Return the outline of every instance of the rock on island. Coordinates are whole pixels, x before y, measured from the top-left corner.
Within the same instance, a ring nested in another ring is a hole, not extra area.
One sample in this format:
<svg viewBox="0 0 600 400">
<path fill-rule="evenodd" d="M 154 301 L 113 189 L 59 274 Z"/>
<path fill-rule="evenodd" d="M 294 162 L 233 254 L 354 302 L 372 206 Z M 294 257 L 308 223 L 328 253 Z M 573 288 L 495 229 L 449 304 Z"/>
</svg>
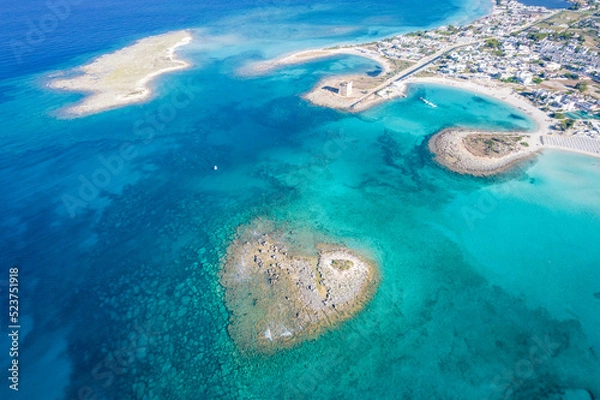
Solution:
<svg viewBox="0 0 600 400">
<path fill-rule="evenodd" d="M 229 333 L 238 348 L 245 353 L 270 354 L 317 336 L 322 332 L 350 318 L 363 308 L 373 295 L 377 286 L 378 274 L 375 265 L 344 246 L 314 243 L 301 250 L 294 245 L 294 235 L 275 229 L 273 223 L 255 222 L 240 228 L 237 237 L 228 249 L 221 276 L 221 283 L 225 288 L 225 301 L 230 313 Z"/>
</svg>

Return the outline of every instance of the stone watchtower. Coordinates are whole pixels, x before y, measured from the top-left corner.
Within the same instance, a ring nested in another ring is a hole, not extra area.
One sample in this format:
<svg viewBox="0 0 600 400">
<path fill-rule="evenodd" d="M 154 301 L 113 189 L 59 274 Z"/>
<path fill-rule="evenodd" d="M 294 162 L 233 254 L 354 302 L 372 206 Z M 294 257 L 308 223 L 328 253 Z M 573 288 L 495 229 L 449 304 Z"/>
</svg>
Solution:
<svg viewBox="0 0 600 400">
<path fill-rule="evenodd" d="M 342 82 L 340 85 L 339 95 L 343 96 L 347 97 L 352 95 L 352 85 L 353 85 L 352 81 L 348 81 L 350 82 Z"/>
</svg>

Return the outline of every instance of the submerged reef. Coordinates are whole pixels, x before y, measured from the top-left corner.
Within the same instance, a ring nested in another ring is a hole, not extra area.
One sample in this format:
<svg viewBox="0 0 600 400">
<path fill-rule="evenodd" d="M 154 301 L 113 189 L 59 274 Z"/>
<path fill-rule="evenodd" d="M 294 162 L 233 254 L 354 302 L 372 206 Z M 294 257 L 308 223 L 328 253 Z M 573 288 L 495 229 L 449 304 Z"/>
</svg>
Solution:
<svg viewBox="0 0 600 400">
<path fill-rule="evenodd" d="M 350 318 L 363 308 L 374 293 L 378 282 L 378 274 L 375 265 L 344 246 L 320 243 L 296 243 L 307 237 L 276 228 L 273 223 L 259 219 L 248 225 L 239 228 L 237 237 L 228 249 L 221 277 L 221 284 L 226 288 L 225 297 L 226 304 L 231 314 L 228 331 L 236 345 L 242 351 L 248 353 L 270 354 L 317 336 L 322 332 Z"/>
</svg>

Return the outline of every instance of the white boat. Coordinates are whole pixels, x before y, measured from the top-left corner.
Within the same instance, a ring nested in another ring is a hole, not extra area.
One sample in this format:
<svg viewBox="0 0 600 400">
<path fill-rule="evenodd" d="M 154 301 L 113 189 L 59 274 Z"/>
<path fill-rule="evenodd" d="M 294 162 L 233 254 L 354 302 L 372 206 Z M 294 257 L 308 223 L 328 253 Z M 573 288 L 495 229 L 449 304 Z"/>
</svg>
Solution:
<svg viewBox="0 0 600 400">
<path fill-rule="evenodd" d="M 428 100 L 423 97 L 420 97 L 421 102 L 422 101 L 429 106 L 433 108 L 437 108 L 437 105 L 434 103 Z"/>
</svg>

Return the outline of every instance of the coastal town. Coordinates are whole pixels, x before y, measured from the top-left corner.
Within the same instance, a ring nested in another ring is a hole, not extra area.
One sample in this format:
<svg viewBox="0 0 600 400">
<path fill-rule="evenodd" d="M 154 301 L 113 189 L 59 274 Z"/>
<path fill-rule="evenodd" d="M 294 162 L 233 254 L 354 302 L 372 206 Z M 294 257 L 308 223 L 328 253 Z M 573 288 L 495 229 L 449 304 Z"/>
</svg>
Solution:
<svg viewBox="0 0 600 400">
<path fill-rule="evenodd" d="M 427 57 L 447 51 L 419 72 L 423 76 L 436 76 L 475 81 L 485 85 L 500 84 L 507 86 L 526 98 L 556 121 L 551 128 L 569 135 L 583 135 L 600 139 L 600 70 L 600 14 L 598 1 L 581 2 L 566 10 L 552 11 L 542 7 L 527 6 L 515 1 L 498 0 L 492 14 L 463 27 L 446 26 L 430 31 L 419 31 L 381 41 L 366 46 L 391 59 L 417 63 Z"/>
<path fill-rule="evenodd" d="M 509 146 L 511 152 L 498 159 L 502 138 L 493 135 L 482 142 L 490 145 L 480 151 L 484 156 L 477 156 L 466 150 L 468 146 L 449 139 L 449 132 L 444 132 L 446 140 L 430 146 L 438 161 L 456 172 L 487 175 L 504 170 L 506 165 L 531 157 L 543 149 L 552 148 L 600 156 L 600 0 L 572 0 L 570 8 L 550 9 L 539 6 L 528 6 L 514 0 L 495 0 L 489 14 L 463 26 L 446 25 L 435 29 L 415 31 L 360 45 L 340 45 L 329 48 L 304 50 L 275 59 L 253 62 L 240 68 L 238 72 L 241 76 L 261 75 L 279 67 L 342 55 L 369 58 L 379 66 L 373 72 L 327 76 L 302 97 L 315 105 L 356 113 L 391 99 L 407 95 L 407 86 L 416 83 L 442 84 L 494 97 L 528 114 L 535 123 L 536 129 L 520 150 Z M 151 92 L 148 83 L 161 74 L 190 67 L 189 62 L 175 58 L 174 50 L 191 42 L 193 36 L 187 31 L 178 31 L 143 39 L 131 46 L 98 58 L 93 62 L 75 70 L 77 76 L 66 76 L 62 73 L 53 76 L 48 86 L 56 89 L 89 93 L 79 103 L 60 112 L 62 117 L 81 117 L 147 99 Z M 420 97 L 426 106 L 437 107 L 430 99 Z M 498 167 L 490 168 L 490 157 Z M 492 133 L 474 132 L 477 137 Z M 440 160 L 440 154 L 447 154 L 446 160 Z M 131 58 L 137 61 L 130 66 Z"/>
<path fill-rule="evenodd" d="M 486 176 L 500 173 L 548 148 L 576 152 L 599 157 L 600 150 L 600 0 L 573 0 L 569 8 L 551 9 L 539 6 L 528 6 L 513 0 L 495 0 L 490 14 L 464 26 L 449 25 L 430 30 L 410 32 L 370 43 L 302 51 L 276 59 L 256 63 L 246 70 L 260 75 L 275 68 L 343 54 L 361 56 L 377 62 L 381 68 L 375 73 L 328 76 L 302 97 L 316 105 L 351 112 L 360 112 L 393 98 L 406 97 L 408 85 L 416 83 L 440 84 L 494 97 L 528 114 L 536 124 L 535 130 L 526 134 L 514 145 L 506 146 L 505 132 L 466 131 L 456 128 L 444 130 L 430 138 L 429 147 L 438 162 L 454 172 Z M 438 107 L 429 99 L 420 97 L 425 106 Z"/>
</svg>

